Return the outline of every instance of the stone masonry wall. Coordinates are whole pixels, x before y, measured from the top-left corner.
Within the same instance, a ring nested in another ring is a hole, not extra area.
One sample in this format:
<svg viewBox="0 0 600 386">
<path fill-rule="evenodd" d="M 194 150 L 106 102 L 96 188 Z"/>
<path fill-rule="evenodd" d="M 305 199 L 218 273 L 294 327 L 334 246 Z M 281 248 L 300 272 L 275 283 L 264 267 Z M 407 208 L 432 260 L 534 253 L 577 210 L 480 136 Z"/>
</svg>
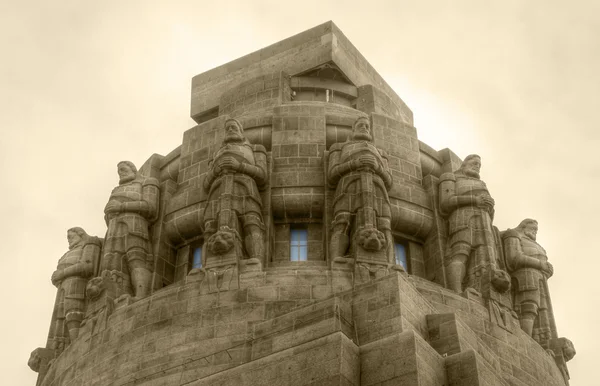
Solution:
<svg viewBox="0 0 600 386">
<path fill-rule="evenodd" d="M 158 291 L 151 297 L 114 311 L 103 330 L 91 325 L 85 326 L 78 340 L 68 347 L 52 366 L 42 385 L 205 385 L 272 384 L 302 385 L 317 384 L 350 385 L 400 384 L 437 385 L 565 385 L 551 356 L 516 326 L 504 329 L 490 322 L 487 310 L 478 299 L 467 299 L 426 281 L 396 274 L 337 293 L 332 292 L 333 275 L 332 271 L 271 269 L 266 272 L 242 276 L 239 290 L 209 294 L 202 278 Z"/>
</svg>

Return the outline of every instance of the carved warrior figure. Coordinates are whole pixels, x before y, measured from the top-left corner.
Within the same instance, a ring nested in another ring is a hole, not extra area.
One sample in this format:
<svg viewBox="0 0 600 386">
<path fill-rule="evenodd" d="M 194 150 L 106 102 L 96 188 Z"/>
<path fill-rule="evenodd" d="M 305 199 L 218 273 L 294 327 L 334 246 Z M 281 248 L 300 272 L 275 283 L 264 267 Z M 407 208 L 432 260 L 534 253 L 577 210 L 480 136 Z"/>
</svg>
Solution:
<svg viewBox="0 0 600 386">
<path fill-rule="evenodd" d="M 52 274 L 51 281 L 57 288 L 56 298 L 47 341 L 45 348 L 37 348 L 31 354 L 28 364 L 32 370 L 39 373 L 37 384 L 41 384 L 51 362 L 55 358 L 74 340 L 78 337 L 80 327 L 86 311 L 85 290 L 89 278 L 94 275 L 100 255 L 101 245 L 101 239 L 90 236 L 80 227 L 75 227 L 67 230 L 67 238 L 70 249 L 59 259 L 57 270 Z"/>
<path fill-rule="evenodd" d="M 135 165 L 128 161 L 118 162 L 119 185 L 113 189 L 105 209 L 105 220 L 108 227 L 103 251 L 102 266 L 102 272 L 107 270 L 120 277 L 116 281 L 123 280 L 122 289 L 125 294 L 134 295 L 133 300 L 139 300 L 149 295 L 150 290 L 152 263 L 152 258 L 150 247 L 149 227 L 156 220 L 158 212 L 159 194 L 158 181 L 154 178 L 145 178 L 139 175 Z"/>
<path fill-rule="evenodd" d="M 267 174 L 267 161 L 265 148 L 261 145 L 253 145 L 243 136 L 243 128 L 239 121 L 229 118 L 225 123 L 225 137 L 222 147 L 217 151 L 209 165 L 209 169 L 203 184 L 205 190 L 208 194 L 208 202 L 204 213 L 205 229 L 204 233 L 206 249 L 209 255 L 224 255 L 233 248 L 237 241 L 243 241 L 248 257 L 245 262 L 248 265 L 260 264 L 265 257 L 265 250 L 264 241 L 265 227 L 261 211 L 262 202 L 259 190 L 263 188 L 266 182 Z"/>
<path fill-rule="evenodd" d="M 496 288 L 502 292 L 506 291 L 510 283 L 506 273 L 498 269 L 497 262 L 496 243 L 492 221 L 494 213 L 494 201 L 490 195 L 485 184 L 480 178 L 481 158 L 474 154 L 466 157 L 461 166 L 456 172 L 443 174 L 440 179 L 439 191 L 441 212 L 448 218 L 449 235 L 445 263 L 447 283 L 448 287 L 458 293 L 463 292 L 463 284 L 466 280 L 466 287 L 474 288 L 481 292 L 481 284 L 476 282 L 481 270 L 486 267 L 490 268 L 492 276 L 491 281 Z M 467 276 L 468 269 L 472 274 Z"/>
<path fill-rule="evenodd" d="M 532 219 L 525 219 L 514 229 L 507 230 L 502 236 L 508 269 L 513 279 L 514 303 L 514 307 L 519 316 L 521 328 L 529 335 L 534 337 L 539 343 L 546 342 L 553 337 L 553 325 L 546 280 L 553 275 L 553 267 L 548 261 L 545 250 L 536 242 L 538 227 L 537 221 Z M 534 335 L 534 324 L 537 328 Z"/>
<path fill-rule="evenodd" d="M 336 188 L 333 204 L 334 219 L 332 226 L 332 234 L 329 249 L 330 255 L 334 262 L 347 262 L 347 255 L 350 244 L 350 236 L 355 237 L 357 244 L 366 251 L 383 251 L 387 264 L 395 264 L 391 228 L 391 212 L 388 191 L 392 186 L 392 176 L 388 166 L 386 155 L 373 145 L 373 137 L 368 118 L 364 117 L 359 117 L 354 124 L 351 137 L 347 142 L 334 144 L 330 150 L 328 173 L 328 183 Z"/>
<path fill-rule="evenodd" d="M 72 341 L 77 338 L 80 326 L 85 314 L 85 290 L 88 280 L 95 272 L 95 266 L 99 260 L 101 245 L 100 238 L 89 236 L 81 227 L 75 227 L 67 230 L 67 237 L 69 249 L 59 260 L 56 271 L 51 275 L 51 282 L 58 288 L 49 340 L 54 340 L 54 349 L 60 352 L 68 341 Z M 67 341 L 67 330 L 69 339 Z"/>
</svg>

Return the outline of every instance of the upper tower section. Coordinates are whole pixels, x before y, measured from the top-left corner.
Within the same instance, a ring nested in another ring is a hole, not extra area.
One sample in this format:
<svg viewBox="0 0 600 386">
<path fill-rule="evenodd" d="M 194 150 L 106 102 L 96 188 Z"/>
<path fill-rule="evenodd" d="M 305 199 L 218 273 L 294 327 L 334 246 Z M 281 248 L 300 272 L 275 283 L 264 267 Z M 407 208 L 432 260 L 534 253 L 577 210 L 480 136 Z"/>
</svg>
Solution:
<svg viewBox="0 0 600 386">
<path fill-rule="evenodd" d="M 290 100 L 319 100 L 350 106 L 367 113 L 373 112 L 385 115 L 408 124 L 413 125 L 413 113 L 400 98 L 331 20 L 315 27 L 196 76 L 192 80 L 191 105 L 191 116 L 196 122 L 200 123 L 224 114 L 235 112 L 244 114 L 263 110 Z M 287 82 L 280 85 L 278 77 L 273 77 L 273 73 L 285 73 Z"/>
</svg>

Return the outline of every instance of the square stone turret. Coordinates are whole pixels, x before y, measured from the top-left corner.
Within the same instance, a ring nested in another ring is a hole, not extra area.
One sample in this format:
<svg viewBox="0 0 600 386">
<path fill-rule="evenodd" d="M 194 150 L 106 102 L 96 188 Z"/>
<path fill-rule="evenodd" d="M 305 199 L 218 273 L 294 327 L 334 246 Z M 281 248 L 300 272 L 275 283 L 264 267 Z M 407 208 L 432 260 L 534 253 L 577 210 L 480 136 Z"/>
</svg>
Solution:
<svg viewBox="0 0 600 386">
<path fill-rule="evenodd" d="M 251 79 L 283 71 L 295 78 L 317 71 L 331 69 L 338 73 L 339 84 L 336 80 L 329 82 L 334 90 L 337 82 L 340 93 L 356 98 L 352 102 L 356 108 L 365 112 L 374 112 L 389 116 L 412 126 L 413 116 L 411 111 L 407 106 L 333 22 L 329 21 L 320 25 L 220 66 L 198 75 L 192 79 L 191 105 L 191 116 L 196 122 L 200 123 L 220 115 L 219 108 L 224 108 L 220 102 L 224 93 L 235 88 Z M 344 89 L 339 83 L 348 84 L 357 88 L 359 93 Z M 251 98 L 251 93 L 246 88 L 246 95 L 250 97 L 247 102 L 255 103 Z M 306 88 L 313 86 L 305 83 Z"/>
</svg>

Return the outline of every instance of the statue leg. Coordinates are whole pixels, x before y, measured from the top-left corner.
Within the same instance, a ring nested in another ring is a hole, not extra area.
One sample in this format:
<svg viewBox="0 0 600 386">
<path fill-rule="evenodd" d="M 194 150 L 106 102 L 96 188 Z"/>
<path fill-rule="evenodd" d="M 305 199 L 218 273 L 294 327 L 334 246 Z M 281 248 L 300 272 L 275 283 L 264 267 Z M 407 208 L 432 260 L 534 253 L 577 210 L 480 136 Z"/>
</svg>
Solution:
<svg viewBox="0 0 600 386">
<path fill-rule="evenodd" d="M 391 229 L 391 219 L 387 217 L 377 217 L 377 226 L 380 231 L 384 233 L 386 241 L 385 247 L 385 251 L 387 258 L 388 263 L 396 270 L 404 271 L 404 267 L 400 265 L 396 264 L 396 260 L 394 244 L 394 238 Z"/>
<path fill-rule="evenodd" d="M 151 284 L 151 272 L 147 266 L 147 252 L 140 248 L 133 248 L 127 251 L 127 261 L 131 279 L 131 283 L 134 297 L 134 301 L 142 299 L 149 296 Z"/>
<path fill-rule="evenodd" d="M 520 305 L 520 310 L 519 314 L 520 318 L 520 325 L 523 331 L 525 331 L 531 337 L 533 333 L 533 328 L 535 320 L 538 314 L 538 305 L 533 302 L 526 301 Z"/>
<path fill-rule="evenodd" d="M 448 288 L 458 293 L 462 293 L 463 291 L 462 284 L 465 278 L 468 259 L 471 251 L 471 247 L 468 243 L 462 242 L 456 242 L 451 247 L 449 256 L 445 266 L 447 283 Z"/>
<path fill-rule="evenodd" d="M 259 215 L 252 212 L 241 217 L 243 227 L 244 239 L 244 243 L 250 259 L 247 263 L 261 263 L 265 258 L 264 231 L 265 227 Z"/>
<path fill-rule="evenodd" d="M 217 229 L 217 221 L 215 220 L 209 220 L 204 223 L 203 243 L 203 254 L 206 254 L 208 250 L 208 240 L 216 233 Z M 206 261 L 203 255 L 203 268 L 206 262 Z"/>
<path fill-rule="evenodd" d="M 78 300 L 72 299 L 67 302 L 80 303 L 80 304 L 67 311 L 65 318 L 66 323 L 69 334 L 70 341 L 73 342 L 78 336 L 79 331 L 81 323 L 85 315 L 83 311 L 83 300 Z"/>
<path fill-rule="evenodd" d="M 350 243 L 349 235 L 350 231 L 350 221 L 351 217 L 350 213 L 343 212 L 336 215 L 333 223 L 331 239 L 329 245 L 330 259 L 335 260 L 339 258 L 343 258 L 346 254 Z"/>
</svg>

